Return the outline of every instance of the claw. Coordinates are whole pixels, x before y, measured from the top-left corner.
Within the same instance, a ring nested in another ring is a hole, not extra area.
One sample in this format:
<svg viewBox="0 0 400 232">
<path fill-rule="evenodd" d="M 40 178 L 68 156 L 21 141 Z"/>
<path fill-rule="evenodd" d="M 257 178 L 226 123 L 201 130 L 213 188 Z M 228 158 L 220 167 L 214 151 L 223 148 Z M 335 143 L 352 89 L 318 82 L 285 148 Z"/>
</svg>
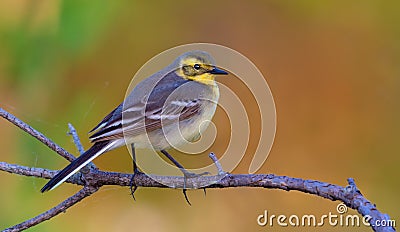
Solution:
<svg viewBox="0 0 400 232">
<path fill-rule="evenodd" d="M 137 173 L 138 172 L 134 172 L 134 173 L 131 178 L 130 183 L 130 189 L 131 195 L 135 202 L 136 200 L 136 199 L 134 195 L 134 194 L 137 189 L 139 187 L 134 184 L 134 179 Z"/>
<path fill-rule="evenodd" d="M 191 203 L 188 198 L 187 193 L 187 189 L 185 188 L 184 187 L 183 192 L 186 202 L 190 205 L 188 206 L 191 206 Z"/>
<path fill-rule="evenodd" d="M 191 205 L 191 204 L 187 196 L 187 178 L 194 178 L 210 174 L 209 172 L 205 172 L 198 174 L 189 172 L 165 150 L 161 150 L 161 154 L 162 153 L 180 169 L 183 174 L 184 178 L 183 189 L 183 193 L 188 204 Z M 206 195 L 206 191 L 204 187 L 204 191 Z"/>
<path fill-rule="evenodd" d="M 200 177 L 204 175 L 208 175 L 210 174 L 209 172 L 205 172 L 198 174 L 190 172 L 185 169 L 181 169 L 182 172 L 184 176 L 183 191 L 183 193 L 188 204 L 191 206 L 191 204 L 188 198 L 187 193 L 187 179 L 190 178 L 195 178 Z M 204 188 L 203 188 L 205 196 L 206 194 L 206 189 Z"/>
<path fill-rule="evenodd" d="M 132 198 L 133 198 L 135 202 L 136 200 L 134 193 L 135 193 L 135 192 L 138 188 L 138 186 L 134 186 L 132 189 L 132 185 L 130 188 Z"/>
</svg>

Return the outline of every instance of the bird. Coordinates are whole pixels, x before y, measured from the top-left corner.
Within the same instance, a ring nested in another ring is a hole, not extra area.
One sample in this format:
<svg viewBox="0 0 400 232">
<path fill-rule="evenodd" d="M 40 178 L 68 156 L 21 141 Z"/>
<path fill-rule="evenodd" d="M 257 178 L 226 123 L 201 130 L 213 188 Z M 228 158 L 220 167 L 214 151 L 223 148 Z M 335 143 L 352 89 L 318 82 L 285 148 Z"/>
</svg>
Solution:
<svg viewBox="0 0 400 232">
<path fill-rule="evenodd" d="M 206 128 L 215 113 L 220 95 L 218 85 L 215 79 L 216 75 L 227 75 L 228 72 L 216 66 L 214 58 L 208 52 L 196 50 L 185 53 L 176 58 L 171 64 L 161 70 L 138 83 L 120 105 L 113 110 L 91 130 L 90 140 L 93 144 L 90 148 L 59 172 L 45 184 L 41 190 L 42 193 L 54 189 L 97 157 L 109 151 L 130 143 L 132 150 L 134 175 L 139 173 L 136 163 L 135 148 L 151 148 L 162 153 L 176 165 L 186 177 L 192 175 L 184 167 L 171 156 L 167 150 L 178 147 L 188 142 L 196 140 Z M 131 182 L 132 197 L 136 188 L 132 191 L 133 176 Z M 184 186 L 184 193 L 187 200 Z"/>
</svg>

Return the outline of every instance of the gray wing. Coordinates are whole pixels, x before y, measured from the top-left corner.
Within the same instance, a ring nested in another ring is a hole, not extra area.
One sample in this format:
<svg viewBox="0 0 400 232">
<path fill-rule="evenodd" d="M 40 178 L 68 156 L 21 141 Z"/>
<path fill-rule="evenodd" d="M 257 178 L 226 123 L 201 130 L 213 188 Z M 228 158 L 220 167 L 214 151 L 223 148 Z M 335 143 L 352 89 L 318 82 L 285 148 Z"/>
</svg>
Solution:
<svg viewBox="0 0 400 232">
<path fill-rule="evenodd" d="M 92 142 L 97 142 L 123 138 L 124 136 L 134 136 L 161 128 L 161 127 L 177 120 L 181 120 L 189 118 L 198 113 L 200 109 L 200 102 L 198 98 L 199 93 L 195 91 L 198 83 L 180 78 L 173 71 L 164 76 L 156 78 L 151 77 L 143 81 L 137 85 L 127 99 L 103 119 L 92 131 L 98 131 L 90 136 Z"/>
</svg>

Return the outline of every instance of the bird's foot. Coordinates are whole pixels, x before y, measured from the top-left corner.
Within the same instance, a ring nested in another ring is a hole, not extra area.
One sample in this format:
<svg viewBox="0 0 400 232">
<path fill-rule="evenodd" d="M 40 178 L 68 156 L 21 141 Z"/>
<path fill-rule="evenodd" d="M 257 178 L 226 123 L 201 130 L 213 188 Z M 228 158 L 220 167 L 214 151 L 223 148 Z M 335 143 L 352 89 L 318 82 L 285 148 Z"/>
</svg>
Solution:
<svg viewBox="0 0 400 232">
<path fill-rule="evenodd" d="M 130 193 L 133 199 L 136 201 L 135 197 L 135 193 L 138 188 L 138 187 L 135 182 L 134 180 L 136 176 L 140 175 L 144 175 L 144 173 L 136 169 L 135 170 L 130 180 Z"/>
<path fill-rule="evenodd" d="M 205 175 L 209 175 L 211 173 L 207 172 L 204 172 L 199 174 L 190 172 L 185 169 L 181 169 L 182 172 L 184 176 L 183 190 L 182 190 L 186 201 L 190 206 L 191 204 L 188 198 L 187 193 L 187 179 L 192 178 L 197 178 Z M 206 189 L 204 188 L 203 188 L 205 196 L 206 194 Z"/>
</svg>

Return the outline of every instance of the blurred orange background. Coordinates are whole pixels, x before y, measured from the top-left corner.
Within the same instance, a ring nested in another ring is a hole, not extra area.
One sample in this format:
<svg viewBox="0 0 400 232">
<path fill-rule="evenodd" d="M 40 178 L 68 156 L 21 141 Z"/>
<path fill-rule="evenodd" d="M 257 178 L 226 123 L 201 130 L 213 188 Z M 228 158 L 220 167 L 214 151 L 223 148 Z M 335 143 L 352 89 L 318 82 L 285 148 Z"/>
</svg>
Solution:
<svg viewBox="0 0 400 232">
<path fill-rule="evenodd" d="M 398 1 L 251 1 L 185 1 L 167 2 L 123 1 L 115 2 L 81 1 L 17 1 L 5 0 L 0 2 L 0 92 L 1 106 L 40 131 L 73 154 L 78 154 L 68 133 L 67 123 L 71 122 L 77 129 L 85 148 L 90 146 L 86 133 L 123 99 L 127 87 L 133 75 L 148 59 L 169 48 L 186 43 L 203 42 L 220 44 L 235 49 L 249 58 L 264 74 L 274 96 L 277 110 L 277 132 L 271 153 L 259 173 L 271 173 L 346 185 L 347 177 L 353 177 L 364 195 L 397 222 L 400 218 L 398 193 L 400 189 L 398 182 L 400 161 L 398 141 L 400 128 L 400 110 L 398 102 L 400 95 L 400 18 Z M 31 231 L 203 231 L 208 230 L 231 231 L 299 231 L 293 227 L 259 227 L 256 222 L 257 216 L 267 210 L 270 214 L 299 215 L 309 214 L 320 215 L 335 211 L 338 203 L 295 191 L 289 192 L 278 190 L 241 188 L 229 189 L 209 189 L 205 198 L 202 191 L 188 191 L 193 206 L 188 206 L 179 190 L 139 188 L 134 202 L 130 196 L 128 188 L 106 186 L 92 196 L 84 200 L 60 215 L 29 230 Z M 38 192 L 46 180 L 0 173 L 0 182 L 3 187 L 0 193 L 0 225 L 2 229 L 21 222 L 54 206 L 79 190 L 78 186 L 66 184 L 44 195 Z M 2 152 L 0 161 L 50 169 L 60 169 L 68 164 L 65 160 L 5 120 L 0 120 L 0 145 Z M 96 159 L 95 164 L 103 170 L 131 172 L 131 159 L 125 149 L 118 149 Z M 317 228 L 300 228 L 309 231 L 372 231 L 368 227 L 350 228 L 324 226 Z M 246 173 L 252 157 L 247 156 L 233 173 Z M 217 112 L 215 122 L 224 120 L 223 114 Z M 348 213 L 357 214 L 352 209 Z"/>
</svg>

